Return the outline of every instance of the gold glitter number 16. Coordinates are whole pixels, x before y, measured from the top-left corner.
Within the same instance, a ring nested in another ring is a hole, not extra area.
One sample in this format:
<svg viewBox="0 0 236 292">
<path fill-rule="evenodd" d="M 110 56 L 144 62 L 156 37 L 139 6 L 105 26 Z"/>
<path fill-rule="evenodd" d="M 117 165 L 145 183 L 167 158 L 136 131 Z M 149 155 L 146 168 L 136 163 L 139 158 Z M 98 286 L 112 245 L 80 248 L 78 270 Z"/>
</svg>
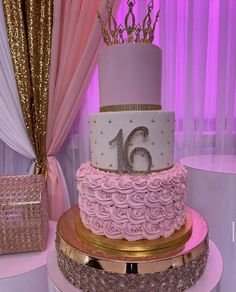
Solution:
<svg viewBox="0 0 236 292">
<path fill-rule="evenodd" d="M 134 158 L 135 154 L 140 153 L 146 156 L 148 163 L 148 167 L 144 174 L 146 174 L 150 172 L 152 164 L 152 157 L 150 153 L 146 148 L 140 147 L 136 147 L 131 151 L 130 156 L 130 160 L 129 158 L 128 149 L 131 141 L 133 137 L 137 132 L 141 132 L 141 133 L 144 137 L 148 137 L 149 132 L 148 128 L 143 126 L 141 126 L 133 129 L 128 136 L 124 144 L 123 143 L 123 131 L 124 130 L 120 129 L 116 137 L 114 137 L 110 142 L 109 140 L 109 145 L 111 145 L 116 142 L 117 142 L 117 147 L 118 173 L 123 173 L 123 171 L 127 171 L 130 174 L 134 174 L 138 172 L 140 172 L 133 169 Z"/>
</svg>

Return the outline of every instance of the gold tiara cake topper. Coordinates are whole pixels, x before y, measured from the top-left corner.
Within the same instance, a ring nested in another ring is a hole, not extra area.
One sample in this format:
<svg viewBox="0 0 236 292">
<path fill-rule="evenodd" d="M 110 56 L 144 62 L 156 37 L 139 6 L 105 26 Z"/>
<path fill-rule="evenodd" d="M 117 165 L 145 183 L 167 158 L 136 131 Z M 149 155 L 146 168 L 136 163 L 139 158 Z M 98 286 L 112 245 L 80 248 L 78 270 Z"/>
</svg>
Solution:
<svg viewBox="0 0 236 292">
<path fill-rule="evenodd" d="M 100 13 L 98 11 L 97 14 L 98 18 L 101 25 L 104 41 L 106 45 L 112 45 L 128 43 L 152 43 L 154 39 L 154 35 L 157 22 L 160 14 L 160 9 L 157 13 L 154 22 L 152 23 L 151 13 L 153 9 L 154 5 L 153 4 L 153 0 L 149 2 L 148 7 L 147 13 L 144 18 L 141 25 L 140 23 L 136 24 L 135 21 L 135 16 L 133 10 L 135 4 L 135 0 L 127 0 L 128 8 L 128 12 L 125 17 L 124 22 L 124 26 L 118 25 L 113 15 L 112 10 L 112 5 L 108 0 L 106 6 L 108 14 L 108 26 L 106 26 L 102 18 Z"/>
</svg>

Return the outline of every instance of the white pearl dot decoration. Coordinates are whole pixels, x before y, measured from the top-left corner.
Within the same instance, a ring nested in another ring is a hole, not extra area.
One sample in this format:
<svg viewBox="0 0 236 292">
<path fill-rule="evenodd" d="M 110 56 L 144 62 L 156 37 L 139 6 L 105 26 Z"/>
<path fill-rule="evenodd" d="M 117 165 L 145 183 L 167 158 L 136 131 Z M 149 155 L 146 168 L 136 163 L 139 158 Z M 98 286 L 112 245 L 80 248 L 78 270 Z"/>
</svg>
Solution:
<svg viewBox="0 0 236 292">
<path fill-rule="evenodd" d="M 173 146 L 174 136 L 172 132 L 174 128 L 174 115 L 172 112 L 158 111 L 147 111 L 133 112 L 108 112 L 92 114 L 90 116 L 90 123 L 89 127 L 91 143 L 91 149 L 94 153 L 91 156 L 92 165 L 102 170 L 112 170 L 117 171 L 118 167 L 117 150 L 118 146 L 116 142 L 112 148 L 109 141 L 116 136 L 120 129 L 122 129 L 124 135 L 123 140 L 123 145 L 126 140 L 130 132 L 134 129 L 141 126 L 149 128 L 149 136 L 144 138 L 142 135 L 136 135 L 129 143 L 128 156 L 135 148 L 139 147 L 147 149 L 150 153 L 153 159 L 152 164 L 155 166 L 151 166 L 152 171 L 157 171 L 165 169 L 168 161 L 171 166 L 173 163 Z M 133 168 L 138 171 L 145 171 L 147 167 L 146 158 L 141 156 L 141 152 L 139 152 L 134 155 L 134 160 L 132 164 Z"/>
</svg>

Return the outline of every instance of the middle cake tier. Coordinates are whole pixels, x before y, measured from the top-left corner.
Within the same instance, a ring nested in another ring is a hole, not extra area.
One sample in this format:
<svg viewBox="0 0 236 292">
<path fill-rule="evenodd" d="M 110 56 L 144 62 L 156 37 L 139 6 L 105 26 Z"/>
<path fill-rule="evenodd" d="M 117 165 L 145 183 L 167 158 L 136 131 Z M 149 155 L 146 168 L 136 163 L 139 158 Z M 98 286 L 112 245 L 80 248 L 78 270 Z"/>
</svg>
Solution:
<svg viewBox="0 0 236 292">
<path fill-rule="evenodd" d="M 179 230 L 185 223 L 186 219 L 186 180 L 187 174 L 185 168 L 179 164 L 174 165 L 171 169 L 157 173 L 154 172 L 147 175 L 136 175 L 110 173 L 96 169 L 89 163 L 82 164 L 77 173 L 78 188 L 79 194 L 79 204 L 81 219 L 84 225 L 96 235 L 104 235 L 109 238 L 114 239 L 125 239 L 131 241 L 146 239 L 150 240 L 162 237 L 168 237 L 173 234 L 175 230 Z"/>
<path fill-rule="evenodd" d="M 90 126 L 91 160 L 92 166 L 101 170 L 117 172 L 119 167 L 119 160 L 123 159 L 121 155 L 119 147 L 127 146 L 127 160 L 130 159 L 132 152 L 135 153 L 132 167 L 137 172 L 145 172 L 148 167 L 148 160 L 146 155 L 141 151 L 137 151 L 136 154 L 134 149 L 146 148 L 144 150 L 149 152 L 151 159 L 151 171 L 159 171 L 167 169 L 173 166 L 174 125 L 174 112 L 170 112 L 158 110 L 150 110 L 146 111 L 134 111 L 108 112 L 91 114 L 89 120 Z M 140 130 L 146 128 L 147 133 L 144 136 Z"/>
</svg>

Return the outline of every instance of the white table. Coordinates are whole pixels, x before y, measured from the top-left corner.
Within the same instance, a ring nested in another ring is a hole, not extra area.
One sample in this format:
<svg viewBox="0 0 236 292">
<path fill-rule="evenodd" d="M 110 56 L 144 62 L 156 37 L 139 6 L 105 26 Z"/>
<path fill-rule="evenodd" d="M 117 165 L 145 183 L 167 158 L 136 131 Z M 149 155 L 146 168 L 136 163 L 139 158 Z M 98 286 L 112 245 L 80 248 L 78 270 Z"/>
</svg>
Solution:
<svg viewBox="0 0 236 292">
<path fill-rule="evenodd" d="M 202 214 L 208 223 L 210 237 L 218 246 L 222 254 L 224 262 L 224 271 L 219 286 L 219 292 L 236 292 L 236 277 L 234 276 L 236 273 L 236 191 L 236 156 L 232 155 L 198 155 L 182 159 L 181 162 L 188 170 L 187 192 L 187 204 Z"/>
<path fill-rule="evenodd" d="M 54 248 L 55 244 L 55 240 L 56 222 L 50 221 L 49 236 L 46 250 L 43 252 L 29 252 L 12 254 L 4 255 L 0 255 L 0 292 L 13 292 L 17 291 L 22 292 L 46 292 L 48 288 L 47 275 L 47 267 L 46 265 L 48 252 Z"/>
<path fill-rule="evenodd" d="M 214 243 L 210 240 L 210 253 L 206 267 L 204 272 L 200 279 L 196 283 L 195 285 L 188 290 L 188 292 L 209 292 L 213 290 L 217 285 L 220 279 L 222 273 L 223 267 L 223 263 L 221 255 L 218 249 Z M 47 263 L 48 269 L 48 285 L 49 292 L 76 292 L 83 291 L 76 288 L 65 279 L 58 266 L 56 257 L 56 253 L 55 249 L 50 251 L 48 255 L 48 259 Z"/>
</svg>

